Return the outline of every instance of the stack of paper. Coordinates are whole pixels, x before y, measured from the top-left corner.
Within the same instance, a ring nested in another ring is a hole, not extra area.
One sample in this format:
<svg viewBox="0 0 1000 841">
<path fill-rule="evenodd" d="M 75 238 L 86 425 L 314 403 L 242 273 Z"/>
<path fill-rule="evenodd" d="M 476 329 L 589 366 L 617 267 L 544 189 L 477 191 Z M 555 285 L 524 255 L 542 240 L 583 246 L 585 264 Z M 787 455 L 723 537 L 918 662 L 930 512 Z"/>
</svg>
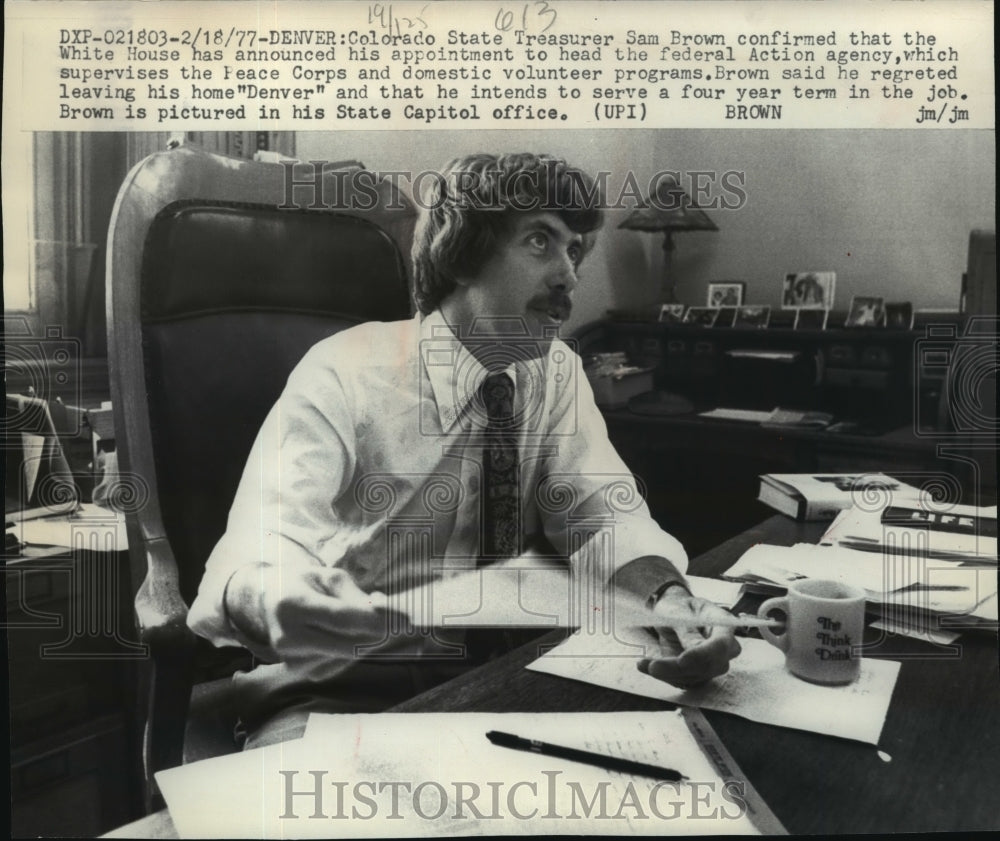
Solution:
<svg viewBox="0 0 1000 841">
<path fill-rule="evenodd" d="M 825 429 L 834 421 L 833 414 L 817 411 L 802 411 L 779 408 L 774 409 L 762 423 L 762 426 L 778 428 L 813 429 Z"/>
<path fill-rule="evenodd" d="M 821 542 L 883 554 L 899 554 L 964 561 L 977 561 L 995 565 L 997 561 L 997 506 L 986 508 L 959 505 L 937 506 L 927 499 L 895 499 L 889 506 L 873 509 L 856 506 L 840 514 L 824 535 Z"/>
<path fill-rule="evenodd" d="M 720 744 L 703 742 L 712 732 L 676 712 L 613 713 L 433 713 L 312 716 L 303 739 L 183 766 L 156 774 L 180 837 L 335 838 L 566 834 L 664 835 L 775 833 L 782 829 Z M 608 770 L 593 764 L 493 745 L 485 734 L 498 730 L 528 739 L 678 770 L 687 779 L 676 782 Z"/>
<path fill-rule="evenodd" d="M 755 545 L 725 573 L 726 577 L 767 588 L 783 588 L 802 578 L 836 579 L 863 589 L 871 603 L 883 607 L 883 627 L 928 639 L 928 619 L 938 631 L 946 628 L 996 627 L 998 616 L 997 575 L 997 508 L 938 503 L 926 493 L 878 473 L 860 477 L 863 487 L 832 475 L 806 477 L 789 475 L 762 476 L 762 499 L 770 480 L 795 481 L 793 491 L 801 492 L 799 502 L 788 499 L 801 518 L 817 497 L 804 482 L 822 480 L 855 504 L 838 514 L 817 545 L 798 544 L 792 547 Z M 933 641 L 948 641 L 939 635 Z"/>
<path fill-rule="evenodd" d="M 812 578 L 839 580 L 865 590 L 869 601 L 877 605 L 894 606 L 896 613 L 905 612 L 910 615 L 933 613 L 962 617 L 965 625 L 997 622 L 997 580 L 995 567 L 904 554 L 864 552 L 839 545 L 823 545 L 797 544 L 791 547 L 758 544 L 750 549 L 724 574 L 728 578 L 782 589 L 797 580 Z"/>
<path fill-rule="evenodd" d="M 73 547 L 79 545 L 98 545 L 102 547 L 111 545 L 117 552 L 129 549 L 124 517 L 118 513 L 86 502 L 73 514 L 54 517 L 25 520 L 16 524 L 13 530 L 18 536 L 21 542 L 30 546 L 48 546 Z"/>
</svg>

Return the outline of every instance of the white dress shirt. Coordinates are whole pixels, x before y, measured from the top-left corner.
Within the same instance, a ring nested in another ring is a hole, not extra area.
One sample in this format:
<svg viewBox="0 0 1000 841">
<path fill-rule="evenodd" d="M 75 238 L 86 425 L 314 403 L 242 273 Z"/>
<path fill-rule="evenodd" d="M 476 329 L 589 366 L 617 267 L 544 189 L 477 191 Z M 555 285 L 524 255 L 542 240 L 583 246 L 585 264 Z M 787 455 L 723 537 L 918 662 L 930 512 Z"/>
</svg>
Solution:
<svg viewBox="0 0 1000 841">
<path fill-rule="evenodd" d="M 450 574 L 475 567 L 479 553 L 481 462 L 487 414 L 475 395 L 488 372 L 437 312 L 407 321 L 364 324 L 336 334 L 313 347 L 291 374 L 286 387 L 263 424 L 248 459 L 223 536 L 210 557 L 187 622 L 194 631 L 219 646 L 245 643 L 226 617 L 223 591 L 234 570 L 248 564 L 336 566 L 347 570 L 363 591 L 395 592 L 423 579 L 429 568 L 446 566 Z M 653 521 L 632 476 L 612 446 L 578 356 L 557 338 L 540 359 L 506 346 L 484 354 L 503 360 L 514 381 L 522 496 L 521 531 L 527 540 L 541 535 L 581 573 L 600 576 L 606 582 L 619 567 L 641 556 L 661 556 L 683 572 L 687 558 L 680 544 Z M 247 678 L 271 686 L 296 679 L 285 663 L 258 667 Z M 431 654 L 438 636 L 386 640 L 387 651 Z M 325 681 L 351 663 L 326 662 L 321 670 Z"/>
</svg>

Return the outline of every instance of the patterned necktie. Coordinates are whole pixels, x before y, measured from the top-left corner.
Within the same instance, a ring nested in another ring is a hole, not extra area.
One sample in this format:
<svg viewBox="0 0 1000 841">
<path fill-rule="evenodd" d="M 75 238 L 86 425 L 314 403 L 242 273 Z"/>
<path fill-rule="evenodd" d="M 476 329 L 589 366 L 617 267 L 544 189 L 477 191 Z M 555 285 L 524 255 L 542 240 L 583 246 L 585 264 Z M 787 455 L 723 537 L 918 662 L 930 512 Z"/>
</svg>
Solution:
<svg viewBox="0 0 1000 841">
<path fill-rule="evenodd" d="M 482 532 L 477 567 L 482 568 L 501 560 L 517 556 L 521 553 L 520 468 L 517 443 L 517 431 L 513 408 L 515 387 L 511 378 L 503 373 L 490 375 L 480 388 L 479 396 L 487 412 L 486 439 L 483 454 L 483 483 L 481 496 L 482 514 Z M 484 627 L 469 629 L 466 633 L 467 654 L 473 663 L 483 663 L 538 636 L 538 629 L 528 630 Z"/>
<path fill-rule="evenodd" d="M 514 413 L 514 383 L 506 373 L 499 373 L 487 377 L 480 389 L 480 396 L 487 413 L 486 440 L 483 456 L 482 520 L 483 530 L 478 567 L 486 566 L 496 561 L 517 556 L 520 552 L 520 517 L 519 464 Z"/>
</svg>

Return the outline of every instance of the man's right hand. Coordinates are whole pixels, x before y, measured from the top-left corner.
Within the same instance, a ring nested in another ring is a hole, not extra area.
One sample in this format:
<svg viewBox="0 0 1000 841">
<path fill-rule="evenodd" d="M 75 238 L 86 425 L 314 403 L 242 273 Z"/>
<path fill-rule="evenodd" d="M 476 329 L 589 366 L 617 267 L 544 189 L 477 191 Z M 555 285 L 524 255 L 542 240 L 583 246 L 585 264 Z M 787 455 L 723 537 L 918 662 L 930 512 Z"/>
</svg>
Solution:
<svg viewBox="0 0 1000 841">
<path fill-rule="evenodd" d="M 286 662 L 321 657 L 352 659 L 358 655 L 358 647 L 376 644 L 386 639 L 389 633 L 389 611 L 386 594 L 378 592 L 367 593 L 360 589 L 345 570 L 320 566 L 300 568 L 261 564 L 242 567 L 230 578 L 224 595 L 225 609 L 232 624 L 246 638 L 247 646 L 259 656 Z"/>
</svg>

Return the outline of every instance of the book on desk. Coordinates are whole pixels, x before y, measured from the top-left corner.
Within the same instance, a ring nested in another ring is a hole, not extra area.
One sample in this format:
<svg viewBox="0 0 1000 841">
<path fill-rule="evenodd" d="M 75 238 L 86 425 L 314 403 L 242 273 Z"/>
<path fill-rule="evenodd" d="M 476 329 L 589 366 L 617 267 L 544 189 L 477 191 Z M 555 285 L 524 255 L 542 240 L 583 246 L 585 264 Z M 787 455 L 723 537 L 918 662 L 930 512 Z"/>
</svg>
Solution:
<svg viewBox="0 0 1000 841">
<path fill-rule="evenodd" d="M 880 473 L 819 473 L 815 474 L 765 474 L 760 476 L 759 501 L 782 513 L 800 521 L 817 521 L 832 520 L 842 511 L 867 498 L 891 495 L 895 498 L 917 499 L 921 493 L 919 489 Z"/>
</svg>

